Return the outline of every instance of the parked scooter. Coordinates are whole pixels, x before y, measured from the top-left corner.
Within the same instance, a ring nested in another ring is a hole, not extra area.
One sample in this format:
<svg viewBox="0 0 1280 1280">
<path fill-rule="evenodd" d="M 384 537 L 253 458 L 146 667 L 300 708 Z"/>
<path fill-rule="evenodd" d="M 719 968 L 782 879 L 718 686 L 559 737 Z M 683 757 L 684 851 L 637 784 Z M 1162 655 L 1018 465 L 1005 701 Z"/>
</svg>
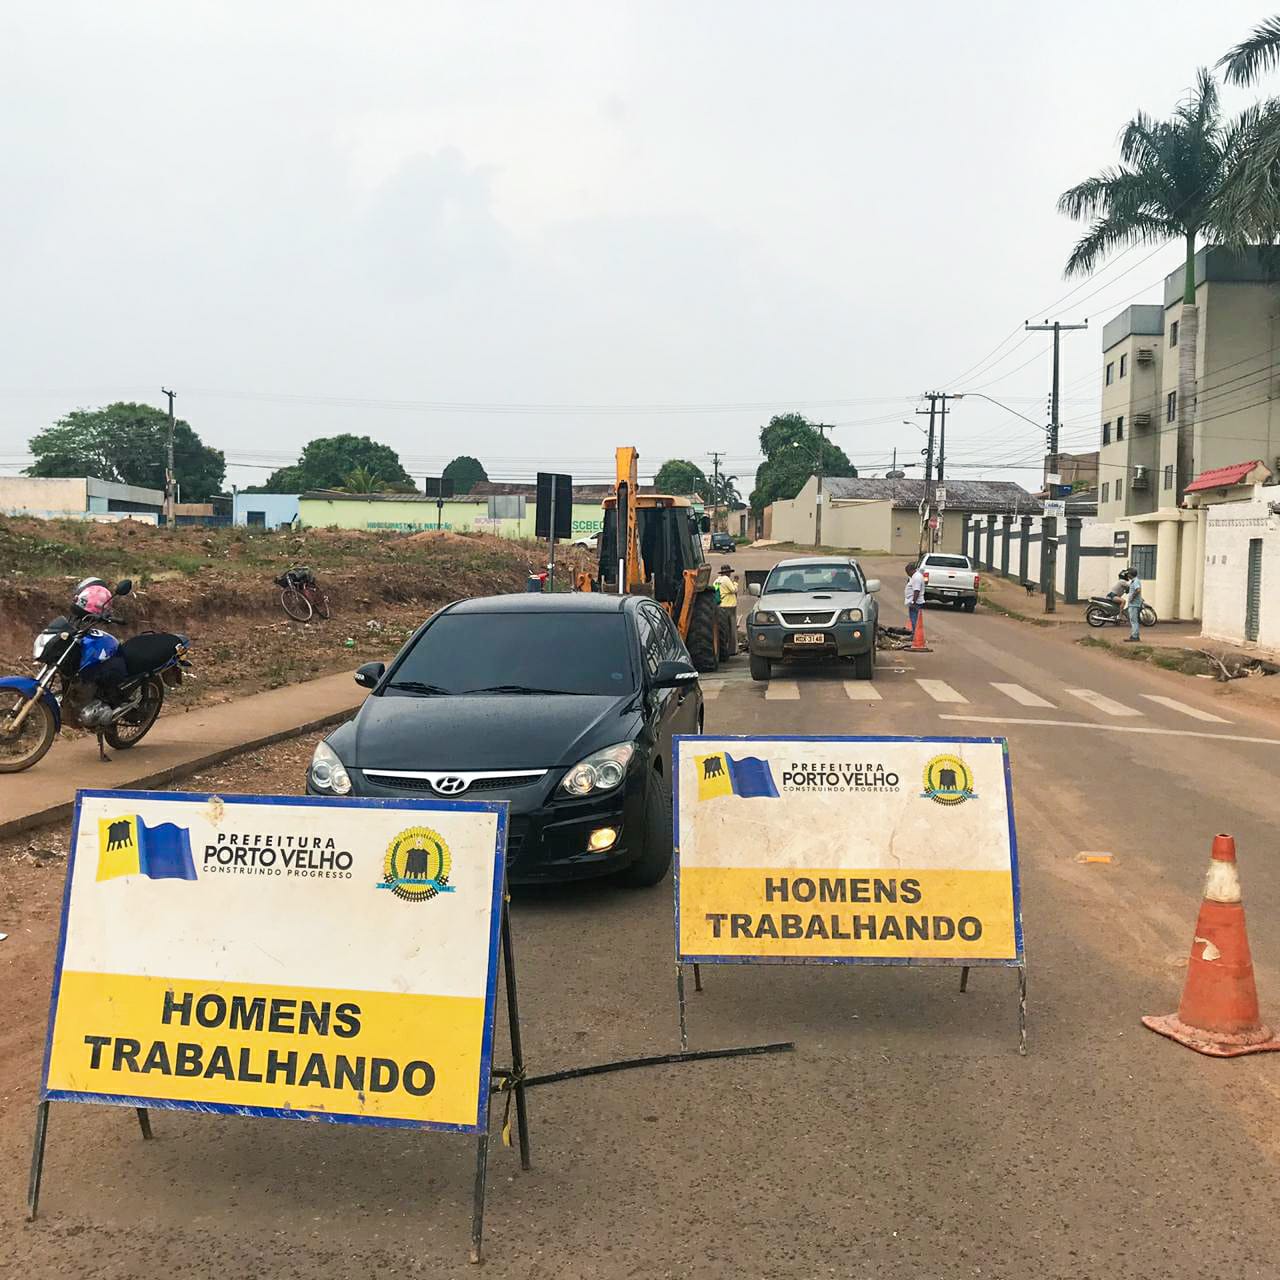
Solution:
<svg viewBox="0 0 1280 1280">
<path fill-rule="evenodd" d="M 1121 600 L 1110 596 L 1093 596 L 1086 607 L 1085 620 L 1092 627 L 1099 628 L 1109 625 L 1129 625 L 1127 612 Z M 1142 627 L 1154 627 L 1158 622 L 1157 614 L 1152 607 L 1144 602 L 1141 607 L 1140 619 Z"/>
<path fill-rule="evenodd" d="M 163 704 L 165 687 L 178 687 L 190 665 L 184 658 L 190 643 L 186 635 L 146 632 L 122 643 L 100 627 L 120 621 L 111 613 L 115 598 L 130 594 L 132 582 L 122 580 L 113 592 L 99 579 L 87 579 L 79 585 L 70 614 L 50 621 L 33 643 L 33 657 L 40 668 L 37 677 L 9 676 L 0 678 L 0 772 L 17 772 L 32 767 L 47 753 L 60 730 L 64 714 L 69 722 L 96 732 L 101 760 L 108 760 L 103 741 L 120 750 L 135 746 L 154 725 Z"/>
</svg>

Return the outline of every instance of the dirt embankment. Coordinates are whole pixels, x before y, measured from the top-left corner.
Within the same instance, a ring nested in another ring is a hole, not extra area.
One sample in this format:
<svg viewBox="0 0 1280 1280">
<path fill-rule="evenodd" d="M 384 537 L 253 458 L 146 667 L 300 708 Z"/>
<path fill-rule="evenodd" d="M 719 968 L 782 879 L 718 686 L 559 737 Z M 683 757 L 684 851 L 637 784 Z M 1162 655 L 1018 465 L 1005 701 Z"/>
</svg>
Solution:
<svg viewBox="0 0 1280 1280">
<path fill-rule="evenodd" d="M 128 621 L 116 632 L 123 638 L 142 630 L 176 631 L 190 636 L 196 679 L 177 691 L 176 699 L 188 705 L 226 699 L 390 657 L 419 624 L 442 604 L 464 597 L 522 591 L 530 569 L 545 559 L 545 547 L 490 536 L 427 532 L 409 536 L 338 530 L 271 531 L 190 527 L 171 532 L 130 522 L 106 525 L 0 519 L 0 672 L 30 672 L 32 640 L 47 620 L 67 613 L 73 586 L 85 576 L 134 580 L 134 592 L 120 602 L 119 611 Z M 332 619 L 300 624 L 284 615 L 274 578 L 291 565 L 311 566 L 331 602 Z M 561 560 L 565 582 L 583 553 L 570 547 Z"/>
</svg>

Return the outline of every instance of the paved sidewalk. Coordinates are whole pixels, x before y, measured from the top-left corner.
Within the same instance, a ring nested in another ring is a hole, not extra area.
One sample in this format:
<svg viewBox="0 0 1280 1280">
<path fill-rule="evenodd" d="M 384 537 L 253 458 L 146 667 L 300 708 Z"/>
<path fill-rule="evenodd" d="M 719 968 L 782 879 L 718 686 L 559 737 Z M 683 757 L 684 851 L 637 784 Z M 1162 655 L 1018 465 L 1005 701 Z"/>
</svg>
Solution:
<svg viewBox="0 0 1280 1280">
<path fill-rule="evenodd" d="M 72 742 L 57 740 L 45 758 L 26 773 L 0 775 L 0 836 L 64 818 L 71 813 L 77 788 L 156 788 L 237 754 L 344 720 L 354 713 L 366 695 L 348 671 L 231 701 L 220 705 L 173 714 L 166 707 L 155 727 L 137 747 L 122 752 L 109 749 L 110 763 L 100 763 L 94 737 Z"/>
</svg>

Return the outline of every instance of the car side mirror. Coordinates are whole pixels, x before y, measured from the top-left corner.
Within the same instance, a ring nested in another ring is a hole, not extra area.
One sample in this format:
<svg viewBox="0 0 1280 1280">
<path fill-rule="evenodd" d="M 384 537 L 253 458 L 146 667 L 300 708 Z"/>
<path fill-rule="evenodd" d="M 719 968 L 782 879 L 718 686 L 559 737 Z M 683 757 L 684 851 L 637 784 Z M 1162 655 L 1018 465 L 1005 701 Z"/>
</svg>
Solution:
<svg viewBox="0 0 1280 1280">
<path fill-rule="evenodd" d="M 660 663 L 649 683 L 652 689 L 688 688 L 697 683 L 699 678 L 697 670 L 685 661 L 665 661 Z"/>
<path fill-rule="evenodd" d="M 384 662 L 371 662 L 363 665 L 356 670 L 353 677 L 356 683 L 362 687 L 373 690 L 381 680 L 386 670 Z"/>
<path fill-rule="evenodd" d="M 866 583 L 866 589 L 868 593 L 878 593 L 881 589 L 881 581 L 878 579 L 869 579 Z"/>
<path fill-rule="evenodd" d="M 758 597 L 761 595 L 761 584 L 757 582 L 750 582 L 747 589 L 749 594 Z"/>
<path fill-rule="evenodd" d="M 118 583 L 114 590 L 113 594 L 120 596 L 128 595 L 132 590 L 133 585 L 131 580 L 126 579 Z"/>
</svg>

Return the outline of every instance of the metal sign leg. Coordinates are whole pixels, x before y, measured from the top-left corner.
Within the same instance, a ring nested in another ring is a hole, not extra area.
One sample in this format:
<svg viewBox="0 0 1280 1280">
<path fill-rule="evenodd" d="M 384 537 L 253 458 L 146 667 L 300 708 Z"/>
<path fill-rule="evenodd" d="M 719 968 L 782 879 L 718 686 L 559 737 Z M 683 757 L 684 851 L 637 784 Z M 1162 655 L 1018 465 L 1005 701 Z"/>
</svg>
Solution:
<svg viewBox="0 0 1280 1280">
<path fill-rule="evenodd" d="M 676 969 L 676 979 L 679 1017 L 680 1039 L 681 1052 L 687 1051 L 688 1045 L 686 1002 L 683 964 L 677 962 Z"/>
<path fill-rule="evenodd" d="M 142 1134 L 143 1140 L 150 1140 L 153 1136 L 150 1122 L 148 1109 L 144 1108 L 136 1108 L 136 1112 Z"/>
<path fill-rule="evenodd" d="M 702 985 L 700 965 L 695 962 L 693 966 L 694 978 L 694 986 L 695 992 L 701 993 L 703 989 Z"/>
<path fill-rule="evenodd" d="M 970 970 L 970 966 L 963 966 L 960 981 L 960 992 L 965 994 L 967 987 Z"/>
<path fill-rule="evenodd" d="M 48 1100 L 38 1104 L 28 1194 L 28 1221 L 34 1221 L 37 1216 L 50 1106 Z"/>
<path fill-rule="evenodd" d="M 1019 983 L 1019 1054 L 1026 1057 L 1027 1051 L 1026 1004 L 1027 985 L 1026 970 L 1025 965 L 1018 968 Z"/>
<path fill-rule="evenodd" d="M 504 895 L 501 929 L 501 937 L 505 972 L 510 1041 L 512 1052 L 512 1068 L 521 1168 L 527 1171 L 531 1166 L 528 1127 L 527 1103 L 524 1080 L 525 1074 L 525 1061 L 523 1055 L 513 948 L 508 906 Z"/>
<path fill-rule="evenodd" d="M 487 1163 L 492 1090 L 486 1095 L 486 1119 L 485 1132 L 478 1137 L 476 1171 L 473 1195 L 473 1211 L 471 1237 L 470 1261 L 475 1265 L 481 1262 L 482 1239 L 486 1189 Z"/>
</svg>

